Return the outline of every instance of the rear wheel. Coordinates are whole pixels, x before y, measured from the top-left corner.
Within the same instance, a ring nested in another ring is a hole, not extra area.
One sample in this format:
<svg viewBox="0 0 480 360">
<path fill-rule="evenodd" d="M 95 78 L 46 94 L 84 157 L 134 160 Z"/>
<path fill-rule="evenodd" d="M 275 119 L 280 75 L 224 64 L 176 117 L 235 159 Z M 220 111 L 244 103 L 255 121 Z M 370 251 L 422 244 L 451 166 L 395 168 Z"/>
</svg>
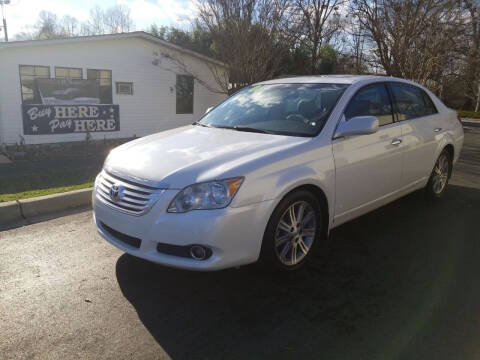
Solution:
<svg viewBox="0 0 480 360">
<path fill-rule="evenodd" d="M 319 203 L 315 196 L 307 191 L 300 190 L 286 196 L 275 209 L 270 219 L 266 229 L 262 246 L 262 259 L 284 270 L 295 270 L 303 266 L 313 253 L 313 249 L 321 237 L 321 208 Z"/>
<path fill-rule="evenodd" d="M 433 169 L 430 177 L 426 187 L 426 193 L 429 198 L 440 198 L 444 193 L 446 189 L 451 172 L 452 168 L 452 161 L 451 156 L 448 150 L 444 149 L 438 158 Z"/>
</svg>

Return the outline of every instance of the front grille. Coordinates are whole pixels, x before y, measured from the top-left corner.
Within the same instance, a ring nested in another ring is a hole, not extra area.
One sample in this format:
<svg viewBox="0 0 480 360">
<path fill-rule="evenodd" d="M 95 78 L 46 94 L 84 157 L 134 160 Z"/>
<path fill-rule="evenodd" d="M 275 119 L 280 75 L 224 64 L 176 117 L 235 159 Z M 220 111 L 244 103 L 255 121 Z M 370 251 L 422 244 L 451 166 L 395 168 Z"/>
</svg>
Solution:
<svg viewBox="0 0 480 360">
<path fill-rule="evenodd" d="M 135 215 L 141 215 L 147 212 L 163 192 L 165 190 L 136 182 L 108 173 L 104 170 L 99 176 L 97 183 L 96 192 L 98 198 L 107 205 L 120 211 Z M 110 191 L 114 185 L 121 189 L 121 197 L 115 199 L 110 196 Z"/>
<path fill-rule="evenodd" d="M 113 229 L 108 226 L 102 222 L 101 221 L 101 225 L 103 229 L 113 237 L 122 242 L 135 248 L 140 248 L 141 243 L 141 239 L 130 236 Z"/>
</svg>

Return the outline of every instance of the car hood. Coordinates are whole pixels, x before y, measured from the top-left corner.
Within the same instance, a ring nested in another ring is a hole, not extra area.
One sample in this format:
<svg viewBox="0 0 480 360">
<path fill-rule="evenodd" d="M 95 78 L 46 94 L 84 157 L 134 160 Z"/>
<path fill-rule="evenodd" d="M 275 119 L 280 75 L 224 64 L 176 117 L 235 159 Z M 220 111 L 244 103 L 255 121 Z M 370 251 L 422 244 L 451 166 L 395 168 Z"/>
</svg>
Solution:
<svg viewBox="0 0 480 360">
<path fill-rule="evenodd" d="M 258 163 L 258 158 L 307 142 L 310 138 L 266 134 L 236 131 L 230 129 L 210 128 L 198 126 L 186 126 L 141 138 L 122 145 L 114 149 L 107 158 L 105 165 L 105 170 L 117 175 L 133 179 L 143 180 L 162 188 L 180 189 L 193 183 L 235 176 L 244 176 L 248 163 Z"/>
</svg>

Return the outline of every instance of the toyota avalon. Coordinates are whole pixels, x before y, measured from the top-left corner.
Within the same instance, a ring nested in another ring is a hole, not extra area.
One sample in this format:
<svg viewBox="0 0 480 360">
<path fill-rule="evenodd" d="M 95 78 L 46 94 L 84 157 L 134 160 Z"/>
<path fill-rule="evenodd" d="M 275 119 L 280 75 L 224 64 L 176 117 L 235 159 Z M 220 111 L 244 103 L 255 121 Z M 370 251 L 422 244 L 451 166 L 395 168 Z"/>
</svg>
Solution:
<svg viewBox="0 0 480 360">
<path fill-rule="evenodd" d="M 298 269 L 308 261 L 316 247 L 326 240 L 331 229 L 418 189 L 423 189 L 428 197 L 436 199 L 443 195 L 463 144 L 463 130 L 455 112 L 447 107 L 427 89 L 413 82 L 391 77 L 345 76 L 296 77 L 261 82 L 242 89 L 209 111 L 194 124 L 162 132 L 126 143 L 112 150 L 96 180 L 93 196 L 94 220 L 99 233 L 104 239 L 125 252 L 150 261 L 174 267 L 197 270 L 216 270 L 261 261 L 286 270 Z"/>
</svg>

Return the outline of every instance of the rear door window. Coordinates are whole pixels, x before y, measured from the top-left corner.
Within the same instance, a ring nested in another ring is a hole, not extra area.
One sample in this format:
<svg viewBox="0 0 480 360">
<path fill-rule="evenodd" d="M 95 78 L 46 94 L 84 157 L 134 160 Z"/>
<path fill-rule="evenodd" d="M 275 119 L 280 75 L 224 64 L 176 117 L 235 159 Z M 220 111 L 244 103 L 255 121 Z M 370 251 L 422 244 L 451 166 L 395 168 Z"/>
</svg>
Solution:
<svg viewBox="0 0 480 360">
<path fill-rule="evenodd" d="M 426 105 L 427 111 L 429 115 L 432 114 L 438 113 L 438 112 L 433 102 L 430 97 L 426 92 L 422 90 L 423 95 Z"/>
<path fill-rule="evenodd" d="M 381 83 L 382 84 L 375 84 L 364 87 L 354 95 L 347 107 L 345 113 L 345 117 L 347 121 L 352 118 L 358 116 L 375 116 L 378 118 L 380 126 L 389 124 L 393 122 L 393 114 L 390 99 L 385 84 Z"/>
<path fill-rule="evenodd" d="M 411 119 L 426 116 L 437 113 L 437 111 L 433 103 L 426 93 L 422 89 L 409 85 L 397 83 L 392 83 L 391 87 L 395 103 L 396 115 L 399 121 Z"/>
</svg>

